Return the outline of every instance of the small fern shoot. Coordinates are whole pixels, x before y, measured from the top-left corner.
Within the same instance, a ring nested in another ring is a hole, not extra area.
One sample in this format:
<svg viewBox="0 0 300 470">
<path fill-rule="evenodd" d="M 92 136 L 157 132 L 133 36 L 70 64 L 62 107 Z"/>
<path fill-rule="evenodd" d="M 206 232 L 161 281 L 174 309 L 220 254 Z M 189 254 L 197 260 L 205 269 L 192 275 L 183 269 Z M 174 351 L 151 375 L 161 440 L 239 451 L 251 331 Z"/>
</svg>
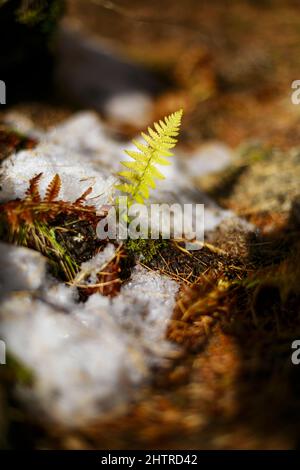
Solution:
<svg viewBox="0 0 300 470">
<path fill-rule="evenodd" d="M 158 123 L 154 123 L 154 130 L 148 126 L 148 134 L 141 133 L 145 143 L 133 140 L 133 143 L 138 151 L 134 150 L 125 150 L 126 154 L 131 157 L 134 161 L 123 161 L 122 164 L 127 169 L 117 174 L 125 181 L 115 187 L 126 194 L 128 198 L 128 207 L 135 202 L 143 204 L 150 194 L 150 188 L 154 189 L 156 186 L 155 179 L 161 180 L 165 178 L 163 174 L 157 169 L 156 165 L 171 165 L 167 158 L 173 155 L 170 151 L 176 144 L 181 122 L 183 111 L 179 110 L 166 117 Z"/>
</svg>

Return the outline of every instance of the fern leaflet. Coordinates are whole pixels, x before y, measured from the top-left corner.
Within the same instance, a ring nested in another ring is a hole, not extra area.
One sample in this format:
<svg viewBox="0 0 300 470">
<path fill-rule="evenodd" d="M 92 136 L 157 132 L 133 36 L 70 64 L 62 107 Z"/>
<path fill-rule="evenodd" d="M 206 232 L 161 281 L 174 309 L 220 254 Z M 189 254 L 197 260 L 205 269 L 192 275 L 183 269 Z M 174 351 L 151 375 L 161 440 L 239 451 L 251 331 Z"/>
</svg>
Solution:
<svg viewBox="0 0 300 470">
<path fill-rule="evenodd" d="M 156 165 L 169 165 L 168 157 L 173 155 L 170 150 L 176 145 L 183 111 L 179 110 L 161 120 L 157 123 L 154 123 L 154 129 L 148 127 L 148 135 L 142 132 L 141 135 L 145 142 L 143 143 L 133 140 L 133 143 L 138 150 L 125 150 L 126 154 L 131 157 L 134 161 L 123 161 L 122 165 L 127 169 L 117 174 L 125 181 L 115 187 L 128 196 L 128 204 L 129 206 L 135 202 L 142 203 L 149 198 L 150 192 L 150 188 L 154 189 L 156 186 L 155 180 L 161 180 L 165 178 L 163 174 L 157 169 Z"/>
</svg>

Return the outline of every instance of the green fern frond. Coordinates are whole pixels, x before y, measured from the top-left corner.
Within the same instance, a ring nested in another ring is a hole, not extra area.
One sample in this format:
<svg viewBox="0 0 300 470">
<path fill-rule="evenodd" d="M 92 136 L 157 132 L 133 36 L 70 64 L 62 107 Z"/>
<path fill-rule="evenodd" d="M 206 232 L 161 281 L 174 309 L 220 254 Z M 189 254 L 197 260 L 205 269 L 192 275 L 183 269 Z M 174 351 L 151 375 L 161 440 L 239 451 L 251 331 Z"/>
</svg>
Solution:
<svg viewBox="0 0 300 470">
<path fill-rule="evenodd" d="M 115 186 L 116 188 L 128 196 L 128 203 L 129 207 L 133 202 L 143 203 L 149 198 L 150 192 L 150 188 L 154 189 L 156 186 L 155 180 L 161 180 L 165 178 L 163 174 L 157 169 L 156 165 L 170 165 L 168 158 L 173 155 L 170 150 L 176 145 L 180 127 L 183 111 L 179 110 L 159 121 L 158 123 L 154 123 L 154 129 L 148 127 L 148 135 L 142 132 L 141 135 L 145 142 L 143 143 L 133 140 L 133 143 L 138 151 L 134 150 L 125 150 L 126 154 L 131 157 L 133 161 L 125 161 L 121 164 L 127 169 L 118 173 L 124 182 Z"/>
</svg>

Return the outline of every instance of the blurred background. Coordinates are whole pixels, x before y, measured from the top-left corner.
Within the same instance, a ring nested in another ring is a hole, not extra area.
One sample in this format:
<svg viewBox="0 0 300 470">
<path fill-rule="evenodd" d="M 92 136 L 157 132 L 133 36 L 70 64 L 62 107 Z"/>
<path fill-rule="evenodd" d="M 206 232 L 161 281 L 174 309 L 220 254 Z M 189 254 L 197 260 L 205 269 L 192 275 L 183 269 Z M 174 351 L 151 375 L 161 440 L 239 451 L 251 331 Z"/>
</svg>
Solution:
<svg viewBox="0 0 300 470">
<path fill-rule="evenodd" d="M 291 104 L 292 82 L 300 77 L 300 13 L 298 0 L 65 0 L 0 0 L 0 78 L 7 84 L 7 106 L 0 106 L 0 118 L 8 122 L 21 114 L 43 130 L 60 123 L 77 111 L 89 109 L 95 111 L 107 127 L 110 136 L 118 142 L 130 139 L 152 122 L 180 108 L 185 110 L 178 156 L 191 161 L 189 171 L 194 183 L 213 198 L 223 209 L 230 209 L 259 228 L 264 237 L 260 246 L 270 243 L 270 233 L 275 233 L 276 258 L 290 233 L 286 228 L 292 219 L 294 233 L 299 239 L 300 123 L 300 106 Z M 67 431 L 53 427 L 45 431 L 29 421 L 30 433 L 24 433 L 24 424 L 17 418 L 15 441 L 21 446 L 36 447 L 36 441 L 49 448 L 210 448 L 289 448 L 299 446 L 299 374 L 289 365 L 290 342 L 299 332 L 299 292 L 282 307 L 279 287 L 272 284 L 255 293 L 252 313 L 262 309 L 267 315 L 261 319 L 263 326 L 259 331 L 249 328 L 249 316 L 238 324 L 233 320 L 236 337 L 227 331 L 219 332 L 199 354 L 190 349 L 183 361 L 174 362 L 172 369 L 156 379 L 140 403 L 120 419 L 110 419 L 80 431 Z M 299 269 L 288 265 L 287 271 L 276 272 L 277 279 L 298 283 Z M 3 135 L 0 144 L 1 159 L 15 144 Z M 228 242 L 239 258 L 245 256 L 235 237 Z M 276 319 L 265 319 L 270 312 L 276 312 Z M 264 265 L 271 263 L 273 251 Z"/>
<path fill-rule="evenodd" d="M 9 104 L 27 99 L 51 101 L 56 96 L 56 109 L 63 104 L 79 108 L 94 108 L 122 132 L 133 132 L 152 120 L 182 106 L 185 110 L 185 136 L 190 146 L 205 140 L 219 139 L 235 147 L 246 139 L 259 139 L 264 142 L 289 146 L 297 143 L 299 114 L 297 106 L 291 106 L 290 93 L 291 82 L 296 79 L 299 68 L 299 13 L 297 0 L 229 1 L 225 0 L 207 1 L 188 0 L 184 2 L 174 0 L 148 1 L 69 0 L 65 1 L 27 0 L 1 0 L 1 77 L 8 82 L 7 100 Z"/>
</svg>

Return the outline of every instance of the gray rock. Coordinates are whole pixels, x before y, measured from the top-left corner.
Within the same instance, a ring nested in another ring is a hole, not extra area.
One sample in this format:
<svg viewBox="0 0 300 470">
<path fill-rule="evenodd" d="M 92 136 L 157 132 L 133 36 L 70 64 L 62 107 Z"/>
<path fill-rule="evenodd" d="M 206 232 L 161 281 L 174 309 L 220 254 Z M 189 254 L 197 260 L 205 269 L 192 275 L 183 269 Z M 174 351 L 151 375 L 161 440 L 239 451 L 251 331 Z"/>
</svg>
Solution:
<svg viewBox="0 0 300 470">
<path fill-rule="evenodd" d="M 86 36 L 81 32 L 65 24 L 61 30 L 57 41 L 56 80 L 63 94 L 73 102 L 77 102 L 83 107 L 94 109 L 105 113 L 109 101 L 115 96 L 126 95 L 133 93 L 140 93 L 145 96 L 150 96 L 159 93 L 163 88 L 162 84 L 148 71 L 122 57 L 105 42 Z"/>
</svg>

